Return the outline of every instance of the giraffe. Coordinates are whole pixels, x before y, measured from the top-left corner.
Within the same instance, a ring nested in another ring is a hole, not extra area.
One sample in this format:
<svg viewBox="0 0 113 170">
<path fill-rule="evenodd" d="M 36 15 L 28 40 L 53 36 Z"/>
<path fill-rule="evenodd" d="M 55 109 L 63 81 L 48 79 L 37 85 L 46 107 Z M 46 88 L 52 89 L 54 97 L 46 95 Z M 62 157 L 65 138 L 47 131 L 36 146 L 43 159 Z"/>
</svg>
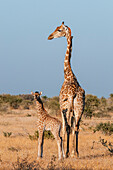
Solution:
<svg viewBox="0 0 113 170">
<path fill-rule="evenodd" d="M 38 155 L 37 159 L 42 158 L 43 156 L 43 147 L 44 135 L 44 131 L 47 130 L 47 131 L 50 130 L 54 136 L 57 142 L 58 148 L 58 153 L 59 159 L 64 158 L 65 156 L 63 150 L 63 142 L 61 134 L 62 128 L 62 122 L 56 118 L 53 117 L 49 115 L 45 109 L 42 101 L 40 97 L 40 96 L 42 93 L 41 91 L 40 94 L 37 90 L 35 93 L 31 92 L 31 93 L 34 97 L 34 99 L 36 102 L 36 107 L 38 119 L 37 124 L 39 134 L 38 143 Z"/>
<path fill-rule="evenodd" d="M 79 128 L 81 117 L 83 113 L 85 104 L 85 92 L 82 88 L 78 82 L 76 77 L 73 72 L 71 68 L 71 63 L 70 63 L 72 48 L 72 41 L 71 30 L 68 26 L 64 25 L 64 22 L 62 22 L 61 26 L 57 27 L 53 33 L 49 35 L 48 40 L 53 40 L 51 39 L 62 37 L 66 37 L 67 41 L 67 48 L 65 56 L 64 65 L 64 81 L 60 91 L 59 100 L 60 104 L 60 108 L 62 117 L 63 129 L 63 142 L 65 139 L 65 134 L 67 131 L 67 151 L 66 153 L 67 157 L 70 155 L 69 150 L 69 137 L 70 131 L 72 134 L 72 148 L 71 155 L 72 157 L 77 156 L 77 157 L 79 156 L 78 147 L 78 138 Z M 76 148 L 75 145 L 75 138 L 76 140 Z"/>
</svg>

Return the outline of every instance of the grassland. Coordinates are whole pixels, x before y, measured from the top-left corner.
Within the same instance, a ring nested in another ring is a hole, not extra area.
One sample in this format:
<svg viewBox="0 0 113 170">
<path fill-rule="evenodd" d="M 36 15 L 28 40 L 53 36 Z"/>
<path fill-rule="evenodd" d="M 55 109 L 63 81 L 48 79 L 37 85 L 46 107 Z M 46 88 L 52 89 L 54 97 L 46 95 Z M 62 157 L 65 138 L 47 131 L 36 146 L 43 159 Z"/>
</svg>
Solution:
<svg viewBox="0 0 113 170">
<path fill-rule="evenodd" d="M 3 169 L 7 170 L 14 169 L 75 169 L 96 169 L 94 170 L 101 169 L 113 169 L 113 140 L 112 125 L 113 121 L 112 100 L 112 95 L 109 100 L 97 101 L 97 98 L 90 96 L 91 98 L 89 105 L 87 103 L 86 106 L 87 106 L 85 110 L 84 116 L 82 117 L 79 135 L 79 158 L 69 158 L 62 160 L 58 161 L 57 145 L 55 140 L 52 138 L 49 139 L 45 138 L 44 143 L 44 148 L 43 159 L 37 160 L 37 139 L 33 138 L 31 140 L 30 136 L 34 136 L 37 129 L 37 116 L 33 102 L 31 97 L 27 98 L 26 97 L 18 96 L 18 100 L 13 99 L 13 103 L 11 98 L 7 102 L 5 97 L 3 102 L 3 95 L 0 99 L 0 140 L 0 170 Z M 53 98 L 49 99 L 45 96 L 43 99 L 44 104 L 49 113 L 57 117 L 61 120 L 59 109 L 58 97 Z M 110 126 L 110 134 L 109 131 L 109 127 L 105 132 L 102 128 L 106 124 Z M 104 105 L 101 105 L 103 101 Z M 52 102 L 52 108 L 51 105 L 51 100 Z M 70 147 L 71 149 L 71 142 Z M 96 105 L 95 101 L 96 99 Z"/>
</svg>

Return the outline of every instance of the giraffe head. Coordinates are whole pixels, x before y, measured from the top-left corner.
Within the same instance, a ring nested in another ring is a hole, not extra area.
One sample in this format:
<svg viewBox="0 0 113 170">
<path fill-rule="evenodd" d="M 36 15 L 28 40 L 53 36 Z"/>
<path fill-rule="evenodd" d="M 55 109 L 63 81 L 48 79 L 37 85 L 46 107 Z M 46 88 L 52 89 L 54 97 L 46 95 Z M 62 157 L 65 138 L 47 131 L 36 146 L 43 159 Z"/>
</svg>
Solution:
<svg viewBox="0 0 113 170">
<path fill-rule="evenodd" d="M 62 22 L 62 25 L 56 28 L 54 32 L 53 33 L 49 35 L 48 40 L 51 40 L 55 38 L 64 37 L 69 38 L 67 37 L 71 36 L 71 29 L 67 26 L 64 25 L 64 22 Z"/>
<path fill-rule="evenodd" d="M 31 92 L 31 93 L 33 96 L 35 100 L 39 100 L 41 95 L 42 95 L 42 92 L 39 93 L 38 91 L 35 91 L 35 93 Z"/>
</svg>

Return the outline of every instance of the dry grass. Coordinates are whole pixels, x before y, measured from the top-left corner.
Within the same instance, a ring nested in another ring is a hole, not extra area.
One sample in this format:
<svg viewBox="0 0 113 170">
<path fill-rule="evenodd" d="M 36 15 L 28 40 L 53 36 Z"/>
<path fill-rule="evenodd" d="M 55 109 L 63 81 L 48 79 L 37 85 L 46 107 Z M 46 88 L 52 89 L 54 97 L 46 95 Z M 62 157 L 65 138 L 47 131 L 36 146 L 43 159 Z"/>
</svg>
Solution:
<svg viewBox="0 0 113 170">
<path fill-rule="evenodd" d="M 93 133 L 93 129 L 98 123 L 111 121 L 113 124 L 113 119 L 110 120 L 109 118 L 106 119 L 94 118 L 90 120 L 86 119 L 82 119 L 82 121 L 79 136 L 79 157 L 78 159 L 74 158 L 69 158 L 59 161 L 58 160 L 57 145 L 55 140 L 47 139 L 45 139 L 44 144 L 44 148 L 43 159 L 42 159 L 38 161 L 36 160 L 37 156 L 37 141 L 35 140 L 30 140 L 28 134 L 33 135 L 36 130 L 37 130 L 36 125 L 37 117 L 34 111 L 33 110 L 25 111 L 20 110 L 22 111 L 16 110 L 17 114 L 14 114 L 0 115 L 0 151 L 0 169 L 9 169 L 7 170 L 14 169 L 57 169 L 96 169 L 94 170 L 101 169 L 113 169 L 113 154 L 109 152 L 110 151 L 99 142 L 100 137 L 108 141 L 113 143 L 113 135 L 109 136 L 105 135 L 100 132 Z M 4 132 L 12 132 L 12 134 L 8 137 L 4 137 Z M 112 112 L 111 115 L 112 117 Z M 32 115 L 30 116 L 27 115 Z"/>
</svg>

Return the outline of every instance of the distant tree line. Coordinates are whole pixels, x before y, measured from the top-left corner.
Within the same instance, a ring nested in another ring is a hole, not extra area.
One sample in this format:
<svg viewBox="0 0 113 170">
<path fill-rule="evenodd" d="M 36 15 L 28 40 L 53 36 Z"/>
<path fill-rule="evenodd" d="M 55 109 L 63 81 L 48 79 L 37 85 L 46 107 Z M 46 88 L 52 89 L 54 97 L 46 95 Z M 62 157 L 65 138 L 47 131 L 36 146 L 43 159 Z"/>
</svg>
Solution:
<svg viewBox="0 0 113 170">
<path fill-rule="evenodd" d="M 99 98 L 96 96 L 89 94 L 87 94 L 85 99 L 85 103 L 84 116 L 86 118 L 92 118 L 92 116 L 97 117 L 105 117 L 109 116 L 108 112 L 113 112 L 113 94 L 110 94 L 110 97 L 107 99 L 103 97 Z M 3 94 L 1 95 L 0 96 L 0 112 L 4 112 L 5 113 L 9 108 L 12 109 L 30 109 L 30 107 L 35 107 L 33 99 L 33 96 L 29 94 L 24 95 L 15 95 Z M 59 115 L 60 115 L 60 108 L 59 101 L 59 97 L 55 96 L 57 97 L 48 98 L 47 96 L 42 96 L 42 100 L 46 109 L 48 110 L 50 114 Z"/>
</svg>

